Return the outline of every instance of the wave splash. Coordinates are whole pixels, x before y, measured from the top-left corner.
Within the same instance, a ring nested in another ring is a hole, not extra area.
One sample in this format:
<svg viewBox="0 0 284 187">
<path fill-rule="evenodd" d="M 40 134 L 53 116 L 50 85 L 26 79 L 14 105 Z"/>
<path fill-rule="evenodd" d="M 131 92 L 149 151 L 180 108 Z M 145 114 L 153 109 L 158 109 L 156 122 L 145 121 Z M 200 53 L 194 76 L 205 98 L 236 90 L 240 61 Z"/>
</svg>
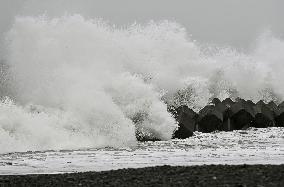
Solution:
<svg viewBox="0 0 284 187">
<path fill-rule="evenodd" d="M 207 104 L 210 98 L 217 97 L 221 99 L 228 97 L 234 98 L 239 97 L 255 100 L 261 99 L 279 101 L 283 99 L 284 93 L 284 88 L 281 83 L 284 77 L 281 72 L 284 67 L 284 42 L 267 34 L 263 34 L 259 39 L 255 49 L 248 54 L 241 53 L 229 48 L 213 48 L 201 46 L 191 40 L 183 27 L 176 23 L 165 21 L 157 23 L 151 22 L 144 26 L 135 24 L 123 29 L 111 26 L 102 20 L 87 20 L 78 15 L 50 19 L 46 17 L 18 17 L 6 37 L 5 56 L 5 64 L 8 68 L 5 77 L 5 84 L 1 82 L 1 90 L 5 89 L 7 93 L 0 104 L 0 147 L 2 152 L 55 149 L 70 149 L 94 147 L 128 147 L 136 144 L 136 134 L 158 138 L 164 140 L 170 139 L 177 126 L 175 121 L 167 110 L 167 106 L 177 106 L 185 104 L 197 111 L 202 107 Z"/>
</svg>

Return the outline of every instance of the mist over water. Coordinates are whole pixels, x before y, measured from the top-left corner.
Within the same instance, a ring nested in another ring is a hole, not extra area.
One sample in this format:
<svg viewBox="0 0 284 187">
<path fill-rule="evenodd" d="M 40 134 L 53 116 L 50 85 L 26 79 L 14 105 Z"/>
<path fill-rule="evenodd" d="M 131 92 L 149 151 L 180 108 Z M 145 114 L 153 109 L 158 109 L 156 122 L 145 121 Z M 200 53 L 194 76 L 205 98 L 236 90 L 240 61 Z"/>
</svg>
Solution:
<svg viewBox="0 0 284 187">
<path fill-rule="evenodd" d="M 213 96 L 222 99 L 229 97 L 233 98 L 240 97 L 256 101 L 263 98 L 266 102 L 273 100 L 278 103 L 283 100 L 284 94 L 283 80 L 284 56 L 284 41 L 274 37 L 269 31 L 257 37 L 255 47 L 246 53 L 242 53 L 229 47 L 205 46 L 193 41 L 185 29 L 177 23 L 168 21 L 150 22 L 146 25 L 134 24 L 128 27 L 122 28 L 111 26 L 101 19 L 86 19 L 80 14 L 51 18 L 47 16 L 27 17 L 17 17 L 10 31 L 6 34 L 4 50 L 4 66 L 2 66 L 1 88 L 2 100 L 0 104 L 0 152 L 55 149 L 69 149 L 101 147 L 123 147 L 136 146 L 136 132 L 141 136 L 152 136 L 165 140 L 170 139 L 177 126 L 176 122 L 167 110 L 167 106 L 177 106 L 185 104 L 197 111 L 207 104 Z"/>
</svg>

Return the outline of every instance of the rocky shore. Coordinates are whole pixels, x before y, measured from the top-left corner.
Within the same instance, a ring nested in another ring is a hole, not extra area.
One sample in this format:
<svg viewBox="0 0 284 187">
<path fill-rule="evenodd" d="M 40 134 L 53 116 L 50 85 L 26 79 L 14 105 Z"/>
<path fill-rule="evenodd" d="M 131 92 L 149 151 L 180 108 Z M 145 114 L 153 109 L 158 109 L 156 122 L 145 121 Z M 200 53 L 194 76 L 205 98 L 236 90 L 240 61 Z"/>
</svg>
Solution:
<svg viewBox="0 0 284 187">
<path fill-rule="evenodd" d="M 109 171 L 61 174 L 31 175 L 0 176 L 0 186 L 79 186 L 229 186 L 284 186 L 284 165 L 235 165 L 237 166 L 229 165 L 205 165 L 203 166 L 192 166 L 188 167 L 178 166 L 179 167 L 164 166 L 144 168 L 134 169 L 125 169 Z"/>
</svg>

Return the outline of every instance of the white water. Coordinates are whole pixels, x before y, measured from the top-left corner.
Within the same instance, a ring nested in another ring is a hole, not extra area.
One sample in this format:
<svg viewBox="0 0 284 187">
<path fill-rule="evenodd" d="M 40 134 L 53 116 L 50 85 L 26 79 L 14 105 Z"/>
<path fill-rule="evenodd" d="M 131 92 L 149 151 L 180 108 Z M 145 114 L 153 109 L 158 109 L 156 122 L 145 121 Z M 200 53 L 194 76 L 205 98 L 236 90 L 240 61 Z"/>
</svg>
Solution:
<svg viewBox="0 0 284 187">
<path fill-rule="evenodd" d="M 202 107 L 207 104 L 210 98 L 217 97 L 223 99 L 227 97 L 239 97 L 255 100 L 259 99 L 281 101 L 284 97 L 283 76 L 284 60 L 284 41 L 273 37 L 269 32 L 259 36 L 254 49 L 244 54 L 230 48 L 223 48 L 202 46 L 190 39 L 185 29 L 178 24 L 166 21 L 144 25 L 135 24 L 126 28 L 117 28 L 110 26 L 101 20 L 87 20 L 79 15 L 74 15 L 50 19 L 44 16 L 40 17 L 17 17 L 11 29 L 7 34 L 4 49 L 4 62 L 9 67 L 2 77 L 1 88 L 8 98 L 4 98 L 0 104 L 0 153 L 9 152 L 34 150 L 93 148 L 110 146 L 115 147 L 129 147 L 136 145 L 135 128 L 140 133 L 168 140 L 176 127 L 175 121 L 167 111 L 166 103 L 170 105 L 186 104 L 197 111 Z M 136 124 L 132 123 L 135 118 Z"/>
<path fill-rule="evenodd" d="M 130 149 L 112 149 L 108 148 L 104 149 L 71 150 L 35 152 L 17 153 L 13 153 L 0 155 L 0 175 L 42 173 L 57 173 L 111 170 L 125 168 L 137 168 L 162 165 L 183 166 L 221 164 L 237 165 L 242 164 L 271 164 L 275 165 L 284 164 L 284 128 L 267 128 L 265 129 L 252 129 L 245 131 L 222 132 L 207 134 L 198 134 L 185 140 L 175 140 L 155 142 L 150 142 L 138 143 L 137 147 Z"/>
</svg>

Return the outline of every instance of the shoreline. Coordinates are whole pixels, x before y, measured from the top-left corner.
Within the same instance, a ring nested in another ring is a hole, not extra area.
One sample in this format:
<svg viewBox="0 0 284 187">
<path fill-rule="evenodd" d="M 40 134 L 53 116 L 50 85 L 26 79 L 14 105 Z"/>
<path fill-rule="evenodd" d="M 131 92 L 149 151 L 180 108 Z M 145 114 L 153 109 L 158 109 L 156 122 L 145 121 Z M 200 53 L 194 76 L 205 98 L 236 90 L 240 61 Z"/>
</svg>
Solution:
<svg viewBox="0 0 284 187">
<path fill-rule="evenodd" d="M 20 175 L 0 175 L 0 186 L 95 186 L 152 186 L 222 186 L 284 186 L 284 164 L 280 165 L 213 165 L 191 166 L 161 166 L 141 168 L 131 169 L 133 168 L 96 172 L 84 172 L 57 174 L 42 174 Z"/>
</svg>

